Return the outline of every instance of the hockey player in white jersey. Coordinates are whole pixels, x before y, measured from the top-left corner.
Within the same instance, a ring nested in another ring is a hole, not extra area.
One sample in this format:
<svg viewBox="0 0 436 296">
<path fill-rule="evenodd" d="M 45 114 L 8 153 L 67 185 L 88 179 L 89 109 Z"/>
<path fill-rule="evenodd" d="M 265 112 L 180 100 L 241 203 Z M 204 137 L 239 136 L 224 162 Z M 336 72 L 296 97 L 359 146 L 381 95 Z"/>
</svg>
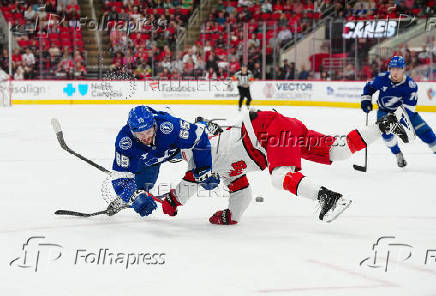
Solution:
<svg viewBox="0 0 436 296">
<path fill-rule="evenodd" d="M 328 165 L 335 161 L 349 158 L 353 153 L 366 147 L 380 137 L 382 133 L 395 134 L 407 143 L 407 135 L 404 129 L 393 114 L 389 114 L 379 120 L 375 124 L 356 130 L 351 131 L 346 137 L 346 143 L 340 143 L 342 139 L 336 139 L 308 129 L 302 122 L 294 118 L 288 118 L 277 112 L 267 111 L 251 111 L 246 113 L 243 120 L 235 126 L 228 128 L 210 139 L 212 156 L 212 171 L 218 174 L 230 193 L 228 209 L 217 211 L 209 220 L 212 224 L 220 224 L 229 225 L 238 223 L 253 197 L 246 174 L 253 171 L 261 171 L 267 168 L 271 176 L 273 187 L 289 191 L 295 195 L 304 197 L 318 202 L 320 206 L 319 219 L 328 222 L 332 221 L 348 207 L 351 201 L 347 200 L 340 194 L 317 184 L 301 173 L 301 158 Z M 197 193 L 195 180 L 192 173 L 193 164 L 192 151 L 184 149 L 182 153 L 183 158 L 189 162 L 189 168 L 183 179 L 176 188 L 161 196 L 165 201 L 162 207 L 165 214 L 176 216 L 178 206 L 186 204 L 190 197 Z"/>
</svg>

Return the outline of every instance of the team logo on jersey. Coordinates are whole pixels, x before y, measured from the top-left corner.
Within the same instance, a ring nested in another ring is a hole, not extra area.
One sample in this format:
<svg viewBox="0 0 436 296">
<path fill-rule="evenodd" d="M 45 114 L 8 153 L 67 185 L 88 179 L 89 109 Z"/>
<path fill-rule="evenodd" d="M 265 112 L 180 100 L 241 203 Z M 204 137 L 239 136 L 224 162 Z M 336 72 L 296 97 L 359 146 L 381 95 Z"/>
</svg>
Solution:
<svg viewBox="0 0 436 296">
<path fill-rule="evenodd" d="M 386 96 L 379 99 L 379 105 L 389 110 L 395 110 L 400 104 L 401 106 L 401 99 L 400 97 L 390 96 Z"/>
<path fill-rule="evenodd" d="M 170 134 L 173 130 L 174 127 L 172 123 L 167 121 L 165 122 L 160 125 L 160 129 L 163 134 Z"/>
<path fill-rule="evenodd" d="M 124 150 L 127 150 L 131 148 L 132 146 L 132 140 L 130 139 L 131 138 L 126 136 L 122 138 L 119 143 L 119 147 Z"/>
<path fill-rule="evenodd" d="M 382 88 L 384 92 L 386 91 L 388 87 L 386 86 L 385 86 Z"/>
<path fill-rule="evenodd" d="M 409 83 L 409 88 L 416 88 L 416 83 L 414 81 L 410 80 Z"/>
</svg>

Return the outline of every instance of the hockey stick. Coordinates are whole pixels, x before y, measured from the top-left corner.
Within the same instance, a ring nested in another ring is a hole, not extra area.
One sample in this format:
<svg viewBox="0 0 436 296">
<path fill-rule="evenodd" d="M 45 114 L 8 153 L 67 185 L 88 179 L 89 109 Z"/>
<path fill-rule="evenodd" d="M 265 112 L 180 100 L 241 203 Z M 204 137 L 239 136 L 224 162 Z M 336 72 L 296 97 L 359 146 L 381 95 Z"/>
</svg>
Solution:
<svg viewBox="0 0 436 296">
<path fill-rule="evenodd" d="M 89 217 L 104 214 L 110 216 L 107 209 L 105 210 L 92 213 L 83 213 L 74 211 L 66 210 L 58 210 L 54 213 L 57 215 L 65 215 L 83 217 Z"/>
<path fill-rule="evenodd" d="M 89 217 L 93 216 L 102 215 L 104 214 L 108 216 L 112 216 L 116 214 L 120 211 L 124 209 L 129 208 L 132 206 L 127 204 L 120 206 L 122 207 L 113 207 L 112 202 L 108 207 L 107 209 L 101 211 L 90 213 L 86 213 L 68 210 L 58 210 L 53 214 L 58 215 L 65 215 L 83 217 Z M 163 200 L 158 197 L 151 195 L 152 197 L 156 202 L 163 203 Z"/>
<path fill-rule="evenodd" d="M 367 152 L 368 148 L 366 146 L 365 148 L 365 164 L 364 166 L 354 165 L 353 166 L 354 169 L 361 172 L 366 172 L 367 170 L 367 159 L 368 161 Z M 368 126 L 368 121 L 369 113 L 366 113 L 366 126 Z"/>
<path fill-rule="evenodd" d="M 95 167 L 101 171 L 105 173 L 110 174 L 110 171 L 85 157 L 78 153 L 77 153 L 70 148 L 69 147 L 66 143 L 63 136 L 63 132 L 59 122 L 56 118 L 52 118 L 51 123 L 52 127 L 56 134 L 57 138 L 58 141 L 62 149 L 82 160 L 86 162 L 92 166 Z"/>
<path fill-rule="evenodd" d="M 56 118 L 51 119 L 51 124 L 56 134 L 59 143 L 62 149 L 82 160 L 86 162 L 92 166 L 109 175 L 112 173 L 102 166 L 92 161 L 80 154 L 72 150 L 66 143 L 63 136 L 63 132 L 61 126 L 59 122 Z M 119 211 L 130 207 L 130 205 L 123 205 L 120 207 L 113 207 L 112 202 L 105 211 L 104 210 L 92 213 L 85 213 L 67 210 L 58 210 L 54 213 L 57 215 L 69 215 L 83 217 L 87 217 L 99 215 L 104 214 L 111 216 L 119 212 Z M 160 203 L 164 202 L 158 197 L 151 195 L 154 200 Z"/>
</svg>

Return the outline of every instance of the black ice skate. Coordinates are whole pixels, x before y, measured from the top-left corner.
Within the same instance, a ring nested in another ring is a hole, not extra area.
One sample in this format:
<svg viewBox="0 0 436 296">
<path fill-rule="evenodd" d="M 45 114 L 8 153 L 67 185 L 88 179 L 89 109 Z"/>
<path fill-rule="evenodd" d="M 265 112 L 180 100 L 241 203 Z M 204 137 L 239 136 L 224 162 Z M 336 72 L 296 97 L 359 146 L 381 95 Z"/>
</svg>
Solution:
<svg viewBox="0 0 436 296">
<path fill-rule="evenodd" d="M 322 186 L 318 194 L 318 200 L 320 204 L 321 210 L 319 215 L 319 219 L 326 222 L 330 222 L 334 220 L 348 208 L 351 204 L 351 200 L 347 200 L 343 198 L 341 194 L 334 192 Z"/>
<path fill-rule="evenodd" d="M 405 160 L 403 155 L 402 152 L 397 153 L 399 154 L 395 154 L 397 161 L 398 168 L 399 167 L 405 167 L 407 164 L 406 160 Z"/>
<path fill-rule="evenodd" d="M 394 114 L 390 113 L 388 113 L 388 114 L 378 120 L 377 120 L 376 124 L 378 124 L 379 128 L 382 133 L 389 134 L 393 133 L 394 134 L 398 136 L 404 143 L 408 143 L 409 141 L 407 134 L 404 128 L 398 121 Z"/>
</svg>

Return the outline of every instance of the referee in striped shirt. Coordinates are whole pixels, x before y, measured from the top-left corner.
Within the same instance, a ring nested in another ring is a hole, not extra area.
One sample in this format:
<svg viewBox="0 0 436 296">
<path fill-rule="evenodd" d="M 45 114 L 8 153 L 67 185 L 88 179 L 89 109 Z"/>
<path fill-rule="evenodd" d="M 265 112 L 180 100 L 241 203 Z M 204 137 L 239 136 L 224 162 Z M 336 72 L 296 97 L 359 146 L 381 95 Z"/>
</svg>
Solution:
<svg viewBox="0 0 436 296">
<path fill-rule="evenodd" d="M 247 98 L 246 104 L 247 108 L 249 108 L 251 100 L 252 100 L 249 87 L 250 82 L 254 80 L 253 78 L 252 71 L 248 70 L 246 65 L 243 65 L 240 71 L 236 72 L 234 76 L 233 75 L 233 79 L 238 81 L 238 88 L 240 96 L 239 103 L 239 111 L 241 111 L 241 109 L 244 98 Z"/>
</svg>

